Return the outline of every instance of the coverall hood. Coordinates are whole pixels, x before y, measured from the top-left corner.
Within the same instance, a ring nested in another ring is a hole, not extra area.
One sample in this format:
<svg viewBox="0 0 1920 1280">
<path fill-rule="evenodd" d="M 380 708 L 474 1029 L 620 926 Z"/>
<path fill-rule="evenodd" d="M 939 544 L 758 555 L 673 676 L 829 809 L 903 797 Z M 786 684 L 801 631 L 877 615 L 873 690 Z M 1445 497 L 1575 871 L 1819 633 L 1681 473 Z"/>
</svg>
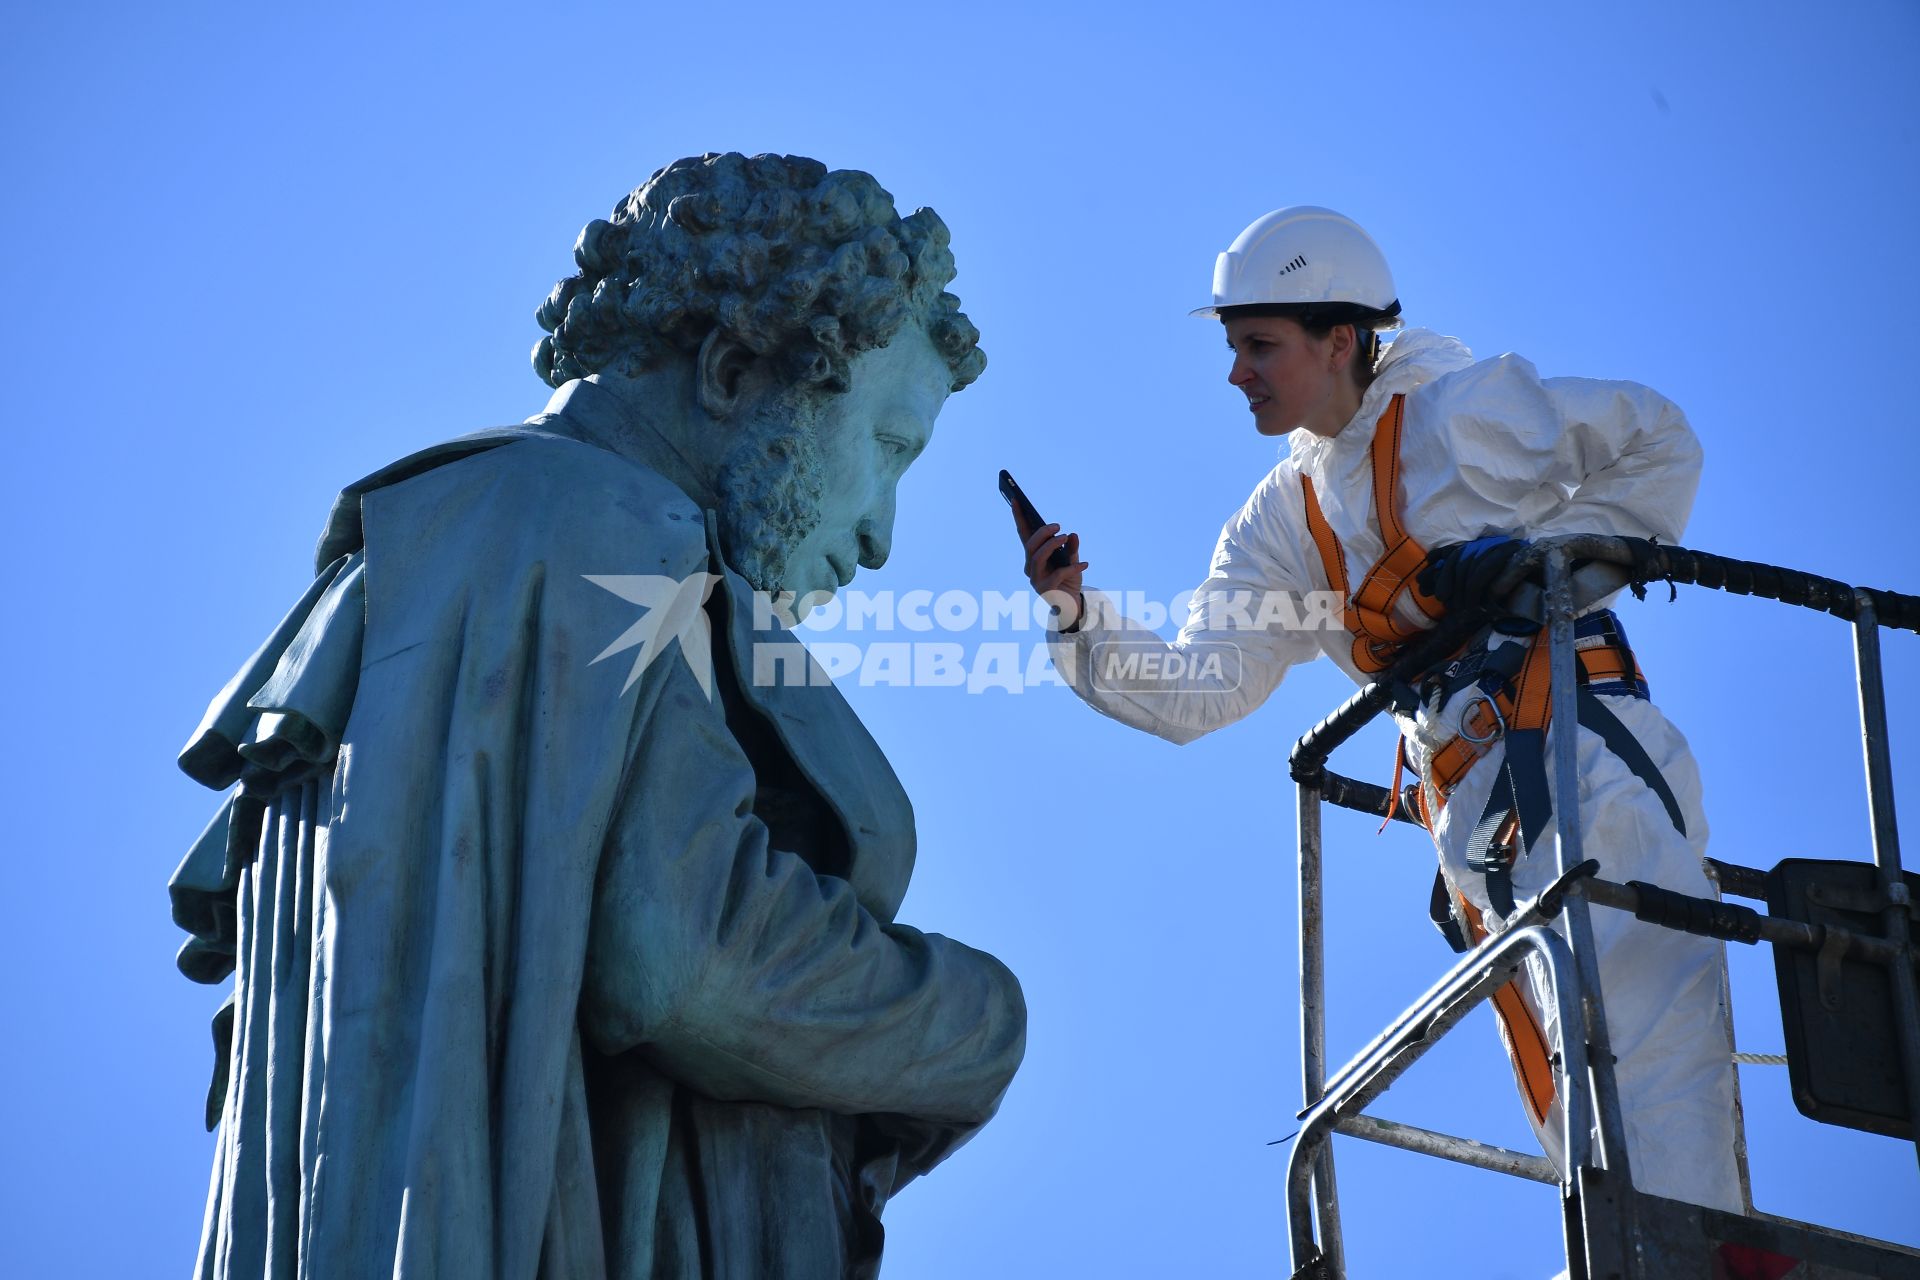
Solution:
<svg viewBox="0 0 1920 1280">
<path fill-rule="evenodd" d="M 1390 398 L 1474 363 L 1472 353 L 1459 339 L 1422 328 L 1405 329 L 1381 350 L 1374 381 L 1368 386 L 1355 417 L 1334 437 L 1321 437 L 1301 427 L 1288 434 L 1288 453 L 1304 467 L 1314 457 L 1335 450 L 1342 454 L 1354 449 L 1364 450 L 1371 439 L 1372 427 Z"/>
</svg>

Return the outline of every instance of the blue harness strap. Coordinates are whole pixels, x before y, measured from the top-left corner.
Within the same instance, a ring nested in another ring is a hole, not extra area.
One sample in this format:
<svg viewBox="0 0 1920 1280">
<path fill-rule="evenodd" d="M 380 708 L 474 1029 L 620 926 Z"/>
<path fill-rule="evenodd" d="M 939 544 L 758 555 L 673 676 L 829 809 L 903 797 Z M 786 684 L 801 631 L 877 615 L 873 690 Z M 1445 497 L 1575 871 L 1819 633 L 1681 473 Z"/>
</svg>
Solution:
<svg viewBox="0 0 1920 1280">
<path fill-rule="evenodd" d="M 1503 763 L 1481 814 L 1470 834 L 1465 854 L 1469 869 L 1484 876 L 1489 905 L 1503 916 L 1513 913 L 1512 866 L 1528 854 L 1553 817 L 1545 755 L 1545 726 L 1507 729 Z M 1646 683 L 1638 676 L 1622 627 L 1609 609 L 1576 620 L 1575 641 L 1604 644 L 1618 650 L 1625 677 L 1601 682 L 1588 681 L 1585 669 L 1577 669 L 1581 683 L 1576 696 L 1577 723 L 1599 735 L 1607 747 L 1660 799 L 1676 831 L 1685 836 L 1685 821 L 1671 788 L 1634 735 L 1605 705 L 1600 695 L 1650 698 Z M 1486 660 L 1473 674 L 1483 681 L 1511 681 L 1504 669 L 1513 664 Z"/>
<path fill-rule="evenodd" d="M 1606 745 L 1661 801 L 1675 830 L 1684 837 L 1687 833 L 1685 821 L 1676 797 L 1656 765 L 1637 739 L 1593 691 L 1583 687 L 1577 693 L 1577 716 L 1580 724 L 1600 736 Z"/>
<path fill-rule="evenodd" d="M 1470 869 L 1484 875 L 1489 904 L 1504 917 L 1515 910 L 1511 881 L 1511 867 L 1529 852 L 1553 817 L 1545 766 L 1543 729 L 1510 730 L 1505 737 L 1505 754 L 1500 774 L 1469 837 L 1465 858 Z"/>
</svg>

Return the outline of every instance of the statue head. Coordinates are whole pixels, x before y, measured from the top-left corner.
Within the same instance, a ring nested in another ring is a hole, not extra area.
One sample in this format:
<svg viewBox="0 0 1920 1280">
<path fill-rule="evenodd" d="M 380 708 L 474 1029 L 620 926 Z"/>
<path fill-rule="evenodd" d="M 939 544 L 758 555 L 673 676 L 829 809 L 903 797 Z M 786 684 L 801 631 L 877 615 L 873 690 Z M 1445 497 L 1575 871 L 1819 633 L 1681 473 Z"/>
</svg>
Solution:
<svg viewBox="0 0 1920 1280">
<path fill-rule="evenodd" d="M 553 387 L 584 376 L 607 382 L 667 379 L 690 390 L 689 422 L 675 424 L 677 450 L 710 459 L 724 550 L 732 566 L 761 591 L 830 592 L 850 580 L 855 566 L 879 567 L 890 547 L 894 484 L 924 443 L 945 396 L 975 380 L 985 365 L 976 330 L 944 287 L 955 275 L 947 228 L 931 209 L 900 218 L 888 193 L 867 173 L 829 170 L 809 158 L 728 154 L 681 160 L 663 169 L 581 233 L 574 252 L 580 272 L 558 284 L 536 315 L 548 335 L 534 349 L 534 368 Z"/>
</svg>

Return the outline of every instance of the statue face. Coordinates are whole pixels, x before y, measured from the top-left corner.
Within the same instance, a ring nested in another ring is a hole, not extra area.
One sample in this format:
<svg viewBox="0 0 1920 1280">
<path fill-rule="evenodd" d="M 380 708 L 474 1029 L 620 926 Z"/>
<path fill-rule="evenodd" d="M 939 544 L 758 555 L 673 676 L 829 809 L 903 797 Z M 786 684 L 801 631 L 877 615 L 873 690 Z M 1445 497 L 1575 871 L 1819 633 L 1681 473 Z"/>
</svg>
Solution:
<svg viewBox="0 0 1920 1280">
<path fill-rule="evenodd" d="M 860 354 L 850 363 L 848 391 L 811 399 L 808 412 L 795 420 L 791 404 L 767 409 L 782 420 L 769 431 L 775 442 L 770 450 L 760 432 L 747 455 L 730 460 L 721 477 L 723 529 L 731 563 L 758 589 L 795 595 L 794 615 L 804 618 L 812 595 L 816 604 L 851 581 L 858 567 L 879 568 L 890 553 L 897 482 L 927 444 L 954 375 L 919 324 L 909 324 L 885 347 Z"/>
<path fill-rule="evenodd" d="M 832 593 L 852 580 L 858 567 L 878 569 L 890 554 L 897 483 L 927 444 L 953 376 L 919 325 L 909 325 L 886 347 L 864 353 L 851 362 L 849 391 L 826 398 L 816 425 L 824 481 L 814 526 L 787 554 L 781 589 L 796 594 L 796 616 L 803 616 L 808 593 Z"/>
</svg>

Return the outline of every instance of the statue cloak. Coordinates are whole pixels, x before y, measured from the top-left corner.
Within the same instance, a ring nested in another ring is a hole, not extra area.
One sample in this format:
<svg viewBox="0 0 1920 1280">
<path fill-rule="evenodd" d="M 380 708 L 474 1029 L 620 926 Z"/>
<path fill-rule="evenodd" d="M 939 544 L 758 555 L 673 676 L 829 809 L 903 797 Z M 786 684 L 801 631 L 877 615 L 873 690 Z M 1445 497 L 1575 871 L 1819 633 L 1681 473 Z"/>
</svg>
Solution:
<svg viewBox="0 0 1920 1280">
<path fill-rule="evenodd" d="M 720 563 L 709 520 L 677 489 L 646 468 L 570 437 L 569 419 L 596 410 L 597 387 L 563 387 L 546 416 L 418 453 L 343 491 L 321 542 L 315 583 L 213 704 L 180 759 L 191 777 L 232 794 L 172 880 L 175 917 L 191 934 L 179 964 L 196 981 L 236 980 L 215 1028 L 222 1050 L 207 1113 L 219 1136 L 197 1274 L 202 1277 L 821 1277 L 877 1273 L 884 1200 L 968 1138 L 995 1110 L 1024 1048 L 1024 1010 L 1014 978 L 989 955 L 893 923 L 913 862 L 912 810 L 884 758 L 830 682 L 769 685 L 767 671 L 807 661 L 790 636 L 754 630 L 746 586 Z M 587 575 L 645 575 L 680 581 L 712 572 L 713 688 L 703 689 L 686 654 L 668 648 L 627 683 L 633 651 L 594 661 L 639 611 Z"/>
</svg>

